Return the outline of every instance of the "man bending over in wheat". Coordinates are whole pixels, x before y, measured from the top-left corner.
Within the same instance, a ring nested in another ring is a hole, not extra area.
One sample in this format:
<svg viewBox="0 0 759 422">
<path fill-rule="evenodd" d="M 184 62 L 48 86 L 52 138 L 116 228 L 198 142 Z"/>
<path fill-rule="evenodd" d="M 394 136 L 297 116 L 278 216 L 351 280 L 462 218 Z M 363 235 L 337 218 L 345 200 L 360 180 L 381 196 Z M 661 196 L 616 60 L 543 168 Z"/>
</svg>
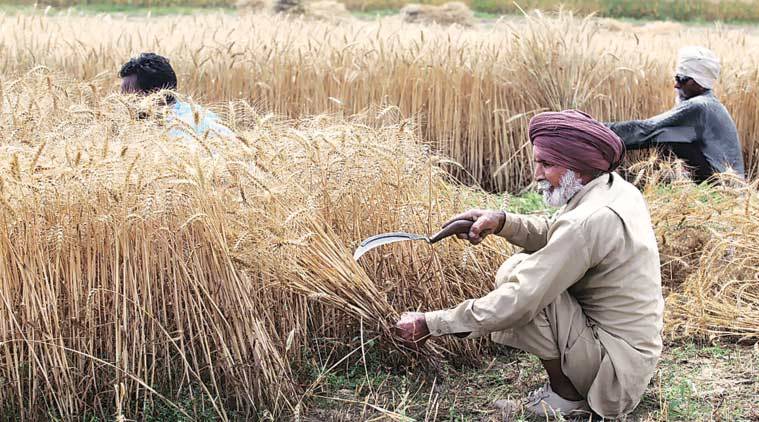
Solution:
<svg viewBox="0 0 759 422">
<path fill-rule="evenodd" d="M 122 66 L 119 72 L 121 80 L 121 91 L 125 94 L 135 94 L 143 96 L 153 94 L 163 90 L 175 91 L 177 87 L 177 77 L 168 59 L 154 53 L 143 53 L 136 57 L 132 58 Z M 161 99 L 159 106 L 167 107 L 166 122 L 172 126 L 169 135 L 177 138 L 192 139 L 194 135 L 201 138 L 208 135 L 228 137 L 233 137 L 232 132 L 220 123 L 216 114 L 199 106 L 179 101 L 173 93 L 167 92 Z"/>
<path fill-rule="evenodd" d="M 461 236 L 478 245 L 491 232 L 524 249 L 504 262 L 495 276 L 495 290 L 481 298 L 467 300 L 451 309 L 422 313 L 414 312 L 404 313 L 396 327 L 406 340 L 422 344 L 429 336 L 455 335 L 469 338 L 489 334 L 493 341 L 539 356 L 549 381 L 541 388 L 519 401 L 499 401 L 495 404 L 506 413 L 525 412 L 542 418 L 595 413 L 607 418 L 623 417 L 636 407 L 653 374 L 662 349 L 661 335 L 663 311 L 658 249 L 647 206 L 640 192 L 614 172 L 624 156 L 624 145 L 617 135 L 601 123 L 580 111 L 540 113 L 530 121 L 529 134 L 535 161 L 535 178 L 548 206 L 561 207 L 553 218 L 519 215 L 504 212 L 474 209 L 454 217 L 451 221 L 467 219 L 475 222 L 469 233 Z"/>
</svg>

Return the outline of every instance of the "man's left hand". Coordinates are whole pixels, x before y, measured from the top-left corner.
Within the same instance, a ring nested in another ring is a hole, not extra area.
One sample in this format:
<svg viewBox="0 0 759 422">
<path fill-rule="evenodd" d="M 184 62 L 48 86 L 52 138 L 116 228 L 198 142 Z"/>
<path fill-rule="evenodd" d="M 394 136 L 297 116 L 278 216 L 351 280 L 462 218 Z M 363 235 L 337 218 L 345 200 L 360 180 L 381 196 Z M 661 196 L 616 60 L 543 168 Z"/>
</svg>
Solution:
<svg viewBox="0 0 759 422">
<path fill-rule="evenodd" d="M 424 314 L 419 312 L 404 312 L 395 326 L 396 333 L 404 340 L 410 343 L 413 343 L 418 346 L 422 346 L 429 337 L 430 333 Z"/>
</svg>

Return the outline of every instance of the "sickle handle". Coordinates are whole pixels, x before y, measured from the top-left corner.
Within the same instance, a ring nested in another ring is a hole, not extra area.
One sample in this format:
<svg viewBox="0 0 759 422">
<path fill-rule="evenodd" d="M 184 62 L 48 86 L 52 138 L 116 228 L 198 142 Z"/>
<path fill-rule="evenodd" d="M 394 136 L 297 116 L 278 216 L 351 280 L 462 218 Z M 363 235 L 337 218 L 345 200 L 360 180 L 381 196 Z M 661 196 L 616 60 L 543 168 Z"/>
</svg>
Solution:
<svg viewBox="0 0 759 422">
<path fill-rule="evenodd" d="M 456 220 L 446 226 L 441 230 L 429 238 L 429 243 L 433 244 L 443 239 L 452 235 L 459 234 L 468 234 L 474 222 L 470 220 Z"/>
</svg>

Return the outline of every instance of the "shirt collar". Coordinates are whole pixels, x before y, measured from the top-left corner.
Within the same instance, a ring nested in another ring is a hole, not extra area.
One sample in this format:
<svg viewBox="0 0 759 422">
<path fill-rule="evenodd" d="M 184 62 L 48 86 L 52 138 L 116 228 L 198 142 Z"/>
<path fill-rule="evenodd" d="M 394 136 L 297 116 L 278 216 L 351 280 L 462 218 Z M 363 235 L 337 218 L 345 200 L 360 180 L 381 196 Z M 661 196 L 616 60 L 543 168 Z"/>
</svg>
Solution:
<svg viewBox="0 0 759 422">
<path fill-rule="evenodd" d="M 567 212 L 577 207 L 584 197 L 590 192 L 597 189 L 603 188 L 609 180 L 610 174 L 615 178 L 621 178 L 615 171 L 611 173 L 605 173 L 588 182 L 582 189 L 571 198 L 562 210 L 562 212 Z"/>
</svg>

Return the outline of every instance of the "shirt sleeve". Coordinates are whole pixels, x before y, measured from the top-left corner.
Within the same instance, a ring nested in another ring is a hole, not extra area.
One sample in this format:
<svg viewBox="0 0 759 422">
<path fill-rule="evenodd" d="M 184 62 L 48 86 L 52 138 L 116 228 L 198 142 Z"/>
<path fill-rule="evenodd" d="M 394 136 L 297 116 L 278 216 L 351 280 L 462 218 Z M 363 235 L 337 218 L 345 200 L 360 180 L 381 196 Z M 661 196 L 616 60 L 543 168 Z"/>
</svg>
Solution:
<svg viewBox="0 0 759 422">
<path fill-rule="evenodd" d="M 560 219 L 552 226 L 547 244 L 523 260 L 510 275 L 508 281 L 482 298 L 466 300 L 452 309 L 425 313 L 428 328 L 433 336 L 465 332 L 484 333 L 502 330 L 523 325 L 533 319 L 536 314 L 554 300 L 563 292 L 583 277 L 591 266 L 590 250 L 593 246 L 588 243 L 582 228 L 584 224 Z"/>
<path fill-rule="evenodd" d="M 698 103 L 683 101 L 672 109 L 666 112 L 645 120 L 633 120 L 621 122 L 607 123 L 607 126 L 623 140 L 627 149 L 638 149 L 656 146 L 657 144 L 692 143 L 698 139 L 697 128 L 701 124 L 701 108 Z"/>
<path fill-rule="evenodd" d="M 511 243 L 522 248 L 528 252 L 536 251 L 546 245 L 550 226 L 548 217 L 542 216 L 531 216 L 508 213 L 504 213 L 505 217 L 503 228 L 498 235 L 505 238 Z"/>
</svg>

